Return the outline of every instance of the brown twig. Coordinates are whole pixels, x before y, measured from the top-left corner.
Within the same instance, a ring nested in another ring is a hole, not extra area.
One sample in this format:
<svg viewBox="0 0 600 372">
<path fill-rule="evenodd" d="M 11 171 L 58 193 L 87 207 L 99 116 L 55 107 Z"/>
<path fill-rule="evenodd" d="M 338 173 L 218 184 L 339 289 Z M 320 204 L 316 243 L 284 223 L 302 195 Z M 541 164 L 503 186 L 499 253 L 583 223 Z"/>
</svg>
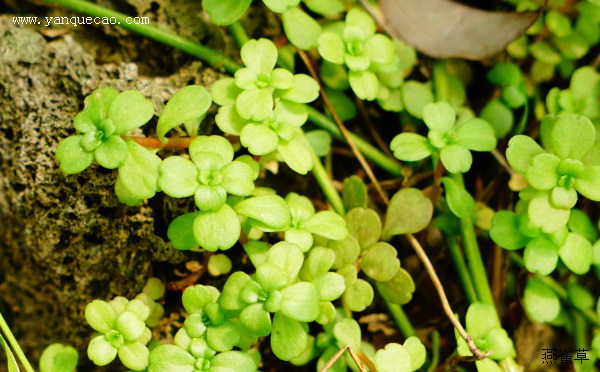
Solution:
<svg viewBox="0 0 600 372">
<path fill-rule="evenodd" d="M 126 136 L 122 136 L 122 138 L 127 139 L 131 139 L 137 143 L 145 147 L 155 148 L 162 149 L 160 148 L 171 149 L 184 149 L 188 148 L 193 138 L 189 137 L 169 138 L 167 143 L 163 143 L 159 138 L 151 137 L 140 137 Z"/>
<path fill-rule="evenodd" d="M 331 114 L 334 121 L 337 124 L 356 157 L 367 174 L 372 183 L 374 184 L 376 189 L 383 201 L 387 204 L 389 203 L 389 199 L 387 195 L 381 187 L 372 170 L 372 169 L 362 154 L 358 149 L 349 134 L 345 126 L 341 121 L 335 110 L 332 106 L 315 69 L 308 55 L 302 50 L 298 49 L 298 52 L 313 78 L 319 83 L 321 96 L 325 105 Z"/>
<path fill-rule="evenodd" d="M 407 233 L 406 236 L 409 242 L 419 257 L 429 275 L 440 298 L 445 314 L 467 344 L 474 357 L 478 360 L 483 359 L 492 354 L 491 352 L 483 353 L 475 344 L 472 338 L 467 333 L 460 322 L 455 315 L 448 300 L 440 280 L 432 264 L 423 248 L 415 237 L 411 233 Z"/>
<path fill-rule="evenodd" d="M 177 281 L 169 282 L 168 285 L 168 289 L 171 291 L 184 291 L 187 287 L 192 286 L 200 279 L 207 270 L 208 262 L 211 255 L 212 257 L 213 252 L 206 252 L 204 255 L 202 264 L 200 270 L 196 271 L 197 272 L 192 272 L 183 278 Z"/>
<path fill-rule="evenodd" d="M 329 370 L 338 359 L 342 356 L 345 351 L 348 351 L 351 357 L 356 364 L 360 371 L 361 372 L 366 372 L 366 370 L 362 364 L 359 357 L 353 350 L 349 345 L 347 345 L 338 351 L 325 365 L 319 372 L 325 372 Z M 374 371 L 376 369 L 371 369 Z"/>
</svg>

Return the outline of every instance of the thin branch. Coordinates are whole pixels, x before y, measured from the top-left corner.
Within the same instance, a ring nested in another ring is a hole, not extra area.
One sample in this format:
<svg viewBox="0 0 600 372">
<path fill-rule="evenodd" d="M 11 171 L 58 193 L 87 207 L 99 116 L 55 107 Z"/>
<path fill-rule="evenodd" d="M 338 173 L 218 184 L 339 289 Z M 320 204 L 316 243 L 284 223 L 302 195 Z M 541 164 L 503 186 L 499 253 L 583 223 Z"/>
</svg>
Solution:
<svg viewBox="0 0 600 372">
<path fill-rule="evenodd" d="M 494 148 L 491 152 L 491 153 L 500 165 L 512 176 L 516 173 L 508 163 L 506 159 L 498 149 Z"/>
<path fill-rule="evenodd" d="M 389 204 L 389 199 L 387 195 L 381 187 L 372 170 L 372 169 L 362 154 L 358 149 L 349 134 L 345 126 L 342 122 L 331 104 L 315 69 L 308 55 L 302 50 L 298 49 L 298 52 L 313 78 L 319 83 L 321 96 L 325 105 L 331 114 L 336 124 L 337 124 L 356 157 L 367 174 L 372 183 L 374 184 L 376 189 L 383 201 L 387 204 Z"/>
<path fill-rule="evenodd" d="M 361 361 L 359 357 L 353 350 L 349 345 L 347 345 L 338 351 L 325 365 L 319 372 L 324 372 L 328 371 L 339 358 L 343 355 L 346 350 L 348 351 L 351 357 L 356 364 L 360 371 L 361 372 L 367 372 L 363 365 L 362 365 Z M 373 368 L 372 371 L 376 371 Z"/>
<path fill-rule="evenodd" d="M 423 263 L 427 272 L 429 275 L 440 298 L 445 314 L 459 333 L 462 338 L 464 339 L 473 355 L 477 360 L 481 360 L 492 354 L 491 352 L 483 353 L 475 344 L 472 338 L 467 333 L 460 322 L 456 317 L 450 305 L 440 280 L 423 248 L 418 241 L 412 234 L 408 233 L 406 236 L 409 242 Z"/>
</svg>

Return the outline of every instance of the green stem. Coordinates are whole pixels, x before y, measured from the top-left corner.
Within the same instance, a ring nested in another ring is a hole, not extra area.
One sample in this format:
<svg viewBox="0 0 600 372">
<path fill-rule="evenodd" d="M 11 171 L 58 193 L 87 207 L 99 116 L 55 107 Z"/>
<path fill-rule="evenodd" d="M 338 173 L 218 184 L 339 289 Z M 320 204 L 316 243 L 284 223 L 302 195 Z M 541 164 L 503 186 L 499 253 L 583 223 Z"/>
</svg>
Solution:
<svg viewBox="0 0 600 372">
<path fill-rule="evenodd" d="M 428 367 L 427 372 L 433 372 L 436 370 L 439 363 L 440 349 L 440 338 L 439 333 L 435 328 L 432 332 L 431 336 L 431 340 L 432 358 Z"/>
<path fill-rule="evenodd" d="M 600 328 L 600 319 L 596 313 L 591 309 L 582 309 L 577 307 L 576 304 L 571 301 L 565 288 L 553 278 L 549 276 L 543 276 L 538 274 L 534 274 L 536 278 L 548 286 L 557 296 L 562 301 L 578 311 L 584 319 L 595 327 Z M 525 267 L 523 259 L 519 254 L 512 252 L 510 255 L 511 260 L 521 268 Z"/>
<path fill-rule="evenodd" d="M 446 69 L 446 60 L 435 60 L 433 63 L 433 83 L 437 101 L 442 101 L 449 102 L 449 88 Z"/>
<path fill-rule="evenodd" d="M 5 336 L 12 348 L 14 352 L 17 356 L 25 370 L 28 372 L 35 372 L 24 353 L 21 348 L 10 329 L 4 318 L 0 312 L 0 328 L 4 333 Z"/>
<path fill-rule="evenodd" d="M 138 33 L 148 38 L 183 51 L 204 61 L 216 68 L 223 68 L 230 73 L 233 73 L 242 67 L 240 65 L 220 52 L 204 46 L 179 36 L 150 25 L 136 24 L 130 24 L 131 17 L 116 11 L 110 10 L 92 3 L 81 0 L 46 0 L 49 3 L 57 4 L 72 10 L 94 17 L 114 17 L 121 28 Z"/>
<path fill-rule="evenodd" d="M 244 28 L 238 20 L 229 26 L 229 29 L 233 37 L 240 48 L 249 40 L 249 38 Z"/>
<path fill-rule="evenodd" d="M 312 172 L 316 180 L 324 194 L 327 199 L 331 205 L 335 212 L 342 216 L 346 215 L 342 199 L 332 183 L 330 178 L 326 170 L 321 162 L 319 158 L 314 152 L 314 151 L 310 145 L 308 147 L 311 153 L 313 162 L 313 167 Z"/>
<path fill-rule="evenodd" d="M 485 268 L 482 259 L 476 236 L 472 217 L 468 217 L 460 218 L 461 235 L 463 240 L 463 246 L 468 263 L 469 270 L 471 275 L 477 296 L 478 301 L 495 306 L 492 293 L 489 284 Z M 464 188 L 464 184 L 462 174 L 458 173 L 456 174 L 451 174 L 451 177 L 460 185 Z"/>
<path fill-rule="evenodd" d="M 450 254 L 454 262 L 460 280 L 468 300 L 470 304 L 477 302 L 477 297 L 475 289 L 466 264 L 460 247 L 457 241 L 457 236 L 448 235 L 446 238 Z"/>
<path fill-rule="evenodd" d="M 400 331 L 406 339 L 407 338 L 412 336 L 416 337 L 417 335 L 415 330 L 410 321 L 408 317 L 400 305 L 393 303 L 389 302 L 385 297 L 384 300 L 394 320 Z"/>
<path fill-rule="evenodd" d="M 589 330 L 588 324 L 584 318 L 577 312 L 572 312 L 573 326 L 573 330 L 575 345 L 578 348 L 586 348 L 586 346 L 589 346 L 587 334 Z"/>
<path fill-rule="evenodd" d="M 393 176 L 402 177 L 402 166 L 397 162 L 381 152 L 359 136 L 351 132 L 349 132 L 352 139 L 356 145 L 356 146 L 365 157 L 384 169 Z M 342 142 L 346 142 L 344 137 L 341 131 L 335 123 L 325 115 L 314 108 L 309 106 L 308 109 L 308 119 L 317 126 L 329 132 L 334 137 Z"/>
</svg>

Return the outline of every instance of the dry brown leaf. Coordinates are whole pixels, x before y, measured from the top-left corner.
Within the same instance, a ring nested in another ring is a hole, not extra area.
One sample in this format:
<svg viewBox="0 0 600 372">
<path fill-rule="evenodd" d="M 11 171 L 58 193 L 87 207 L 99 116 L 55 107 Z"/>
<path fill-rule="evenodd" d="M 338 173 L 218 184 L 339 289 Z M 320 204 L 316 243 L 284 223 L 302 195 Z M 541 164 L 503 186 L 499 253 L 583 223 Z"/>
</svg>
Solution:
<svg viewBox="0 0 600 372">
<path fill-rule="evenodd" d="M 380 8 L 388 30 L 392 35 L 401 39 L 427 55 L 438 58 L 461 58 L 473 60 L 480 60 L 488 58 L 500 52 L 511 42 L 521 36 L 536 19 L 540 13 L 532 12 L 518 13 L 485 11 L 447 0 L 379 0 Z"/>
<path fill-rule="evenodd" d="M 379 331 L 383 332 L 384 335 L 389 337 L 397 333 L 396 329 L 393 327 L 393 323 L 389 319 L 388 314 L 378 313 L 374 313 L 362 317 L 359 319 L 359 323 L 368 325 L 368 332 L 375 333 Z"/>
</svg>

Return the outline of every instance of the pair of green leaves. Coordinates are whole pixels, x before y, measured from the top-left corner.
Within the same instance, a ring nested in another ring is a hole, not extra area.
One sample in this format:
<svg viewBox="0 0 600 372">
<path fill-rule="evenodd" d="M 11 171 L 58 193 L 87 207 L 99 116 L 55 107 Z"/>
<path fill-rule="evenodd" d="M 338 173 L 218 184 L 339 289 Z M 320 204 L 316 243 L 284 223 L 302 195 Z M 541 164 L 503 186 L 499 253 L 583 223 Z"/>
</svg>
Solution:
<svg viewBox="0 0 600 372">
<path fill-rule="evenodd" d="M 241 57 L 246 67 L 237 71 L 234 78 L 228 78 L 217 81 L 211 88 L 214 101 L 222 106 L 216 118 L 217 126 L 226 133 L 240 136 L 241 143 L 254 155 L 277 154 L 293 169 L 299 173 L 306 174 L 312 167 L 312 159 L 306 143 L 299 129 L 306 121 L 308 113 L 304 104 L 315 100 L 319 93 L 318 82 L 303 73 L 294 75 L 287 70 L 280 68 L 274 69 L 278 55 L 277 47 L 267 39 L 247 41 L 241 49 Z"/>
<path fill-rule="evenodd" d="M 511 138 L 507 152 L 507 159 L 514 170 L 525 176 L 532 189 L 524 190 L 520 196 L 530 200 L 528 216 L 533 224 L 541 228 L 544 232 L 551 233 L 565 226 L 568 220 L 570 209 L 574 207 L 578 199 L 577 192 L 592 200 L 600 200 L 600 145 L 595 143 L 596 131 L 589 118 L 572 114 L 562 114 L 557 116 L 549 115 L 542 121 L 542 140 L 545 150 L 529 137 L 521 135 Z"/>
<path fill-rule="evenodd" d="M 128 156 L 128 145 L 120 136 L 143 125 L 154 116 L 154 105 L 138 91 L 129 90 L 120 93 L 112 88 L 99 88 L 85 99 L 85 109 L 74 118 L 74 127 L 80 134 L 66 138 L 59 143 L 56 150 L 56 158 L 60 165 L 62 171 L 67 174 L 73 174 L 81 172 L 91 165 L 94 159 L 104 168 L 113 169 L 122 165 Z"/>
<path fill-rule="evenodd" d="M 423 119 L 429 130 L 427 138 L 415 133 L 401 133 L 392 140 L 390 147 L 398 159 L 406 161 L 417 161 L 425 158 L 438 151 L 443 165 L 451 173 L 464 173 L 470 169 L 472 162 L 472 157 L 469 150 L 478 151 L 491 151 L 496 145 L 496 139 L 494 131 L 490 124 L 483 120 L 477 118 L 469 120 L 455 128 L 456 116 L 455 110 L 447 103 L 439 102 L 426 105 L 423 111 Z"/>
<path fill-rule="evenodd" d="M 141 300 L 135 299 L 130 301 L 123 297 L 117 297 L 108 303 L 100 300 L 95 300 L 87 305 L 85 311 L 85 317 L 88 324 L 100 334 L 91 340 L 87 350 L 88 356 L 96 365 L 103 366 L 111 362 L 118 354 L 120 359 L 126 367 L 135 370 L 141 370 L 147 367 L 149 351 L 145 345 L 150 341 L 151 337 L 150 329 L 146 327 L 145 321 L 150 314 L 150 309 Z"/>
<path fill-rule="evenodd" d="M 306 347 L 307 337 L 306 322 L 314 321 L 319 316 L 320 310 L 319 304 L 320 298 L 319 290 L 311 282 L 296 282 L 305 257 L 301 250 L 296 245 L 285 242 L 281 242 L 274 245 L 267 253 L 263 262 L 258 266 L 255 277 L 251 277 L 242 272 L 236 272 L 228 278 L 219 301 L 222 307 L 226 310 L 239 312 L 240 325 L 251 333 L 261 337 L 271 334 L 271 346 L 275 354 L 282 360 L 289 360 L 300 355 Z M 270 313 L 275 313 L 271 323 Z"/>
<path fill-rule="evenodd" d="M 388 65 L 394 63 L 395 55 L 394 47 L 389 37 L 381 34 L 376 34 L 376 25 L 372 18 L 365 12 L 357 8 L 353 8 L 348 12 L 344 23 L 338 22 L 331 25 L 320 35 L 318 42 L 318 51 L 324 59 L 335 64 L 348 66 L 349 72 L 348 77 L 351 88 L 359 98 L 366 100 L 375 100 L 379 92 L 379 81 L 376 74 L 371 70 L 372 64 Z"/>
</svg>

